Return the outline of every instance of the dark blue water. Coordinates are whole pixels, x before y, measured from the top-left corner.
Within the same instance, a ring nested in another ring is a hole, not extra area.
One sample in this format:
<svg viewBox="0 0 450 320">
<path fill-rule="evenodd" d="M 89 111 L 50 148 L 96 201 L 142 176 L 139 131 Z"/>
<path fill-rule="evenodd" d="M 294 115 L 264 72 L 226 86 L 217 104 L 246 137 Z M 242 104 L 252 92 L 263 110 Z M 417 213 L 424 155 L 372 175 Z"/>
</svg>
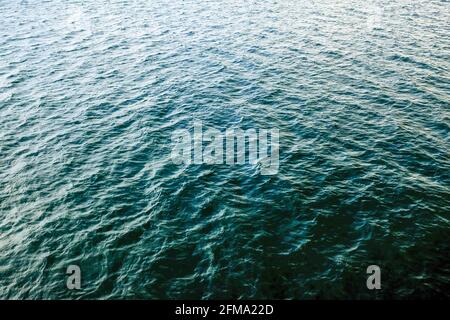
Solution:
<svg viewBox="0 0 450 320">
<path fill-rule="evenodd" d="M 397 1 L 385 0 L 301 1 L 173 0 L 30 1 L 0 0 L 0 298 L 120 298 L 248 298 L 338 299 L 449 298 L 450 266 L 450 23 L 449 1 Z M 279 173 L 269 176 L 259 175 L 254 165 L 175 165 L 171 160 L 171 135 L 176 129 L 191 128 L 195 120 L 224 132 L 228 127 L 280 129 Z M 82 290 L 69 291 L 66 287 L 66 267 L 72 263 L 81 266 Z M 382 290 L 366 289 L 366 267 L 375 263 L 382 269 Z"/>
</svg>

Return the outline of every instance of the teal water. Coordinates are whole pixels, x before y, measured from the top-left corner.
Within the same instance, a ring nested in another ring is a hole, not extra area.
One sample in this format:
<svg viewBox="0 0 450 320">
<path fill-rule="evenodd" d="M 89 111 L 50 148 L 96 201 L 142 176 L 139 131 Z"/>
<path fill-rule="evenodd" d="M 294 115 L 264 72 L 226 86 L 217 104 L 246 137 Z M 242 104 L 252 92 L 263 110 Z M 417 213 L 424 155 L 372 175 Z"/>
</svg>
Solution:
<svg viewBox="0 0 450 320">
<path fill-rule="evenodd" d="M 223 298 L 358 299 L 449 298 L 450 278 L 450 142 L 450 3 L 446 1 L 399 1 L 383 0 L 301 1 L 281 0 L 243 1 L 232 0 L 184 1 L 104 0 L 90 1 L 0 0 L 0 299 Z M 196 119 L 221 131 L 231 127 L 280 129 L 280 167 L 277 175 L 263 176 L 252 165 L 175 165 L 171 160 L 171 134 L 179 128 L 190 128 Z M 69 291 L 66 287 L 66 267 L 72 263 L 81 266 L 82 290 Z M 382 269 L 382 290 L 369 291 L 366 287 L 366 268 L 373 263 Z"/>
</svg>

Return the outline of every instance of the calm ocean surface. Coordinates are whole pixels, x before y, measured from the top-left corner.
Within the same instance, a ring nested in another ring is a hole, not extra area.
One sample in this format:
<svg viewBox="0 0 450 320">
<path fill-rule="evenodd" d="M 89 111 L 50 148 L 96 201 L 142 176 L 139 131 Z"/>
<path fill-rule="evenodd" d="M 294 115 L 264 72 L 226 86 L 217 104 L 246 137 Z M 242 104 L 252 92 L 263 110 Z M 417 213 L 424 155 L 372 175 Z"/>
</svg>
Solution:
<svg viewBox="0 0 450 320">
<path fill-rule="evenodd" d="M 318 1 L 158 0 L 36 1 L 0 0 L 0 298 L 56 299 L 157 298 L 242 298 L 345 299 L 424 298 L 449 297 L 450 279 L 450 1 L 363 0 Z M 280 167 L 277 175 L 263 176 L 253 165 L 175 165 L 171 159 L 171 135 L 176 129 L 191 128 L 195 120 L 224 132 L 228 128 L 278 128 L 280 132 Z M 72 263 L 81 266 L 82 290 L 69 291 L 66 287 L 66 267 Z M 373 263 L 382 269 L 382 290 L 368 291 L 366 268 Z"/>
</svg>

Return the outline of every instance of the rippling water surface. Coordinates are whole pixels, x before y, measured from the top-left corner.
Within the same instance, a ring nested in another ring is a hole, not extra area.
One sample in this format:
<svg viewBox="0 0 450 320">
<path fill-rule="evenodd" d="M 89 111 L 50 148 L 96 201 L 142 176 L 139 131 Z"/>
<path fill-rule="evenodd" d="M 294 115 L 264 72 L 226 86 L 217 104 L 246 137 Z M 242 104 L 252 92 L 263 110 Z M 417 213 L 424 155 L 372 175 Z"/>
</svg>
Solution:
<svg viewBox="0 0 450 320">
<path fill-rule="evenodd" d="M 0 0 L 0 269 L 0 298 L 296 298 L 300 299 L 353 298 L 422 298 L 449 297 L 450 265 L 449 224 L 450 214 L 450 3 L 446 1 L 394 1 L 386 0 L 298 1 L 176 0 L 172 1 L 110 0 L 88 1 Z M 191 128 L 195 119 L 222 131 L 231 127 L 280 129 L 280 173 L 270 176 L 260 175 L 252 165 L 175 165 L 171 160 L 171 135 L 176 129 Z M 66 287 L 66 269 L 69 264 L 78 264 L 82 271 L 82 291 L 69 291 Z M 369 291 L 366 287 L 366 267 L 372 263 L 382 267 L 382 290 Z"/>
</svg>

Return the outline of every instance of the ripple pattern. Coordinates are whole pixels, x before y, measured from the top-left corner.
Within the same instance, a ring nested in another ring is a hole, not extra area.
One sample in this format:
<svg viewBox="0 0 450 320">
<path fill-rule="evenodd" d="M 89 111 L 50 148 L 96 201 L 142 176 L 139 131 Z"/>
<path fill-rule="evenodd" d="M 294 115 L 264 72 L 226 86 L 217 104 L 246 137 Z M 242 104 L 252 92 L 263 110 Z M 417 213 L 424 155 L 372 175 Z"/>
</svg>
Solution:
<svg viewBox="0 0 450 320">
<path fill-rule="evenodd" d="M 345 0 L 332 2 L 323 0 L 200 1 L 88 0 L 0 0 L 0 233 L 0 299 L 217 299 L 221 298 L 356 299 L 449 298 L 450 272 L 449 224 L 450 220 L 450 3 L 446 1 Z M 171 160 L 171 133 L 180 128 L 190 128 L 197 119 L 214 128 L 278 128 L 280 132 L 280 168 L 277 176 L 261 176 L 249 165 L 174 165 Z M 366 268 L 373 263 L 382 267 L 383 290 L 375 292 L 366 289 Z M 70 292 L 65 286 L 67 265 L 81 265 L 83 289 Z"/>
</svg>

